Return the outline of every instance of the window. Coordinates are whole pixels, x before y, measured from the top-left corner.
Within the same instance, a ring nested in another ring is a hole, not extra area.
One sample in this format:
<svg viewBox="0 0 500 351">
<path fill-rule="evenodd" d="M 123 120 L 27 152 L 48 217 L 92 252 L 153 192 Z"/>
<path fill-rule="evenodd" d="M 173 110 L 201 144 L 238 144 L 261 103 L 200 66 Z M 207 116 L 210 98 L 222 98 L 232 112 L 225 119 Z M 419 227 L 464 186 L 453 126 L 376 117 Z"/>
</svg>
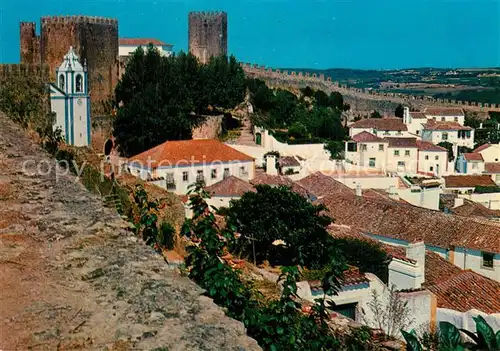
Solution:
<svg viewBox="0 0 500 351">
<path fill-rule="evenodd" d="M 174 174 L 172 173 L 167 173 L 166 176 L 166 182 L 167 190 L 174 190 L 176 187 L 174 179 Z"/>
<path fill-rule="evenodd" d="M 435 158 L 435 160 L 439 160 L 439 156 L 436 155 Z"/>
<path fill-rule="evenodd" d="M 204 177 L 203 170 L 198 170 L 197 173 L 196 181 L 199 182 L 203 183 L 204 181 Z"/>
<path fill-rule="evenodd" d="M 405 150 L 405 155 L 406 157 L 410 156 L 410 150 Z"/>
<path fill-rule="evenodd" d="M 246 168 L 245 166 L 241 166 L 239 170 L 240 177 L 241 176 L 247 176 L 248 174 L 247 170 L 246 172 Z"/>
<path fill-rule="evenodd" d="M 212 169 L 211 172 L 211 179 L 216 179 L 217 177 L 217 169 Z"/>
<path fill-rule="evenodd" d="M 367 145 L 365 144 L 361 144 L 361 151 L 367 151 Z"/>
<path fill-rule="evenodd" d="M 404 167 L 405 166 L 405 162 L 403 161 L 398 161 L 397 165 L 399 166 L 397 167 Z"/>
<path fill-rule="evenodd" d="M 388 131 L 384 131 L 384 133 L 382 134 L 386 135 L 390 135 L 390 132 Z"/>
<path fill-rule="evenodd" d="M 429 160 L 429 156 L 427 154 L 425 157 L 425 160 Z"/>
<path fill-rule="evenodd" d="M 455 122 L 458 122 L 458 117 L 455 116 L 454 119 Z"/>
<path fill-rule="evenodd" d="M 430 172 L 433 172 L 434 167 L 433 169 L 432 165 L 429 169 Z"/>
<path fill-rule="evenodd" d="M 399 156 L 400 155 L 399 150 L 394 150 L 394 156 Z"/>
<path fill-rule="evenodd" d="M 79 73 L 76 77 L 76 84 L 75 88 L 76 92 L 82 92 L 82 81 L 83 79 L 81 75 Z"/>
<path fill-rule="evenodd" d="M 419 130 L 418 131 L 417 129 L 416 134 L 419 135 Z"/>
<path fill-rule="evenodd" d="M 223 178 L 225 179 L 226 178 L 230 176 L 230 172 L 229 168 L 224 168 Z"/>
<path fill-rule="evenodd" d="M 59 77 L 59 85 L 60 89 L 64 91 L 65 87 L 65 79 L 63 74 L 62 73 Z"/>
<path fill-rule="evenodd" d="M 443 132 L 442 135 L 442 140 L 448 140 L 448 133 L 447 132 Z"/>
<path fill-rule="evenodd" d="M 189 177 L 188 172 L 183 172 L 182 177 L 183 177 L 183 181 L 186 182 L 190 181 L 189 180 Z"/>
<path fill-rule="evenodd" d="M 348 142 L 347 145 L 347 151 L 350 152 L 357 152 L 357 144 L 352 142 Z"/>
<path fill-rule="evenodd" d="M 445 122 L 443 121 L 445 121 L 445 117 L 441 117 L 441 121 Z"/>
<path fill-rule="evenodd" d="M 375 167 L 376 162 L 376 158 L 369 158 L 369 167 Z"/>
<path fill-rule="evenodd" d="M 383 144 L 379 144 L 379 151 L 383 151 L 384 149 L 384 145 Z"/>
<path fill-rule="evenodd" d="M 472 169 L 477 169 L 478 167 L 477 163 L 472 163 Z"/>
<path fill-rule="evenodd" d="M 493 269 L 494 255 L 495 254 L 484 252 L 482 252 L 482 267 L 485 268 Z"/>
</svg>

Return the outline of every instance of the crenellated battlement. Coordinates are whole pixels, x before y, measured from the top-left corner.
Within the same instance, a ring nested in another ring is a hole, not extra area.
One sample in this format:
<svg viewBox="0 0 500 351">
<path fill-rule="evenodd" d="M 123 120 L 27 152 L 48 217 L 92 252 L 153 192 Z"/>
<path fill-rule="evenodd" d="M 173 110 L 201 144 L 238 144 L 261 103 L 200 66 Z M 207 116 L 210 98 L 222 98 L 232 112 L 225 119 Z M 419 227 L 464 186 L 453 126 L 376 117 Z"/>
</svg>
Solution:
<svg viewBox="0 0 500 351">
<path fill-rule="evenodd" d="M 15 76 L 27 76 L 29 75 L 40 76 L 48 82 L 50 81 L 50 69 L 49 65 L 45 64 L 0 64 L 0 81 L 7 78 Z"/>
<path fill-rule="evenodd" d="M 227 15 L 225 12 L 221 11 L 202 11 L 200 12 L 189 12 L 189 18 L 195 18 L 204 19 L 220 17 L 220 18 L 227 17 Z"/>
<path fill-rule="evenodd" d="M 324 73 L 321 75 L 292 71 L 268 68 L 262 65 L 247 63 L 241 63 L 241 65 L 247 75 L 262 79 L 271 84 L 282 85 L 289 85 L 301 87 L 309 86 L 317 89 L 321 89 L 327 92 L 337 91 L 346 96 L 361 99 L 387 101 L 393 103 L 409 104 L 421 106 L 433 106 L 456 107 L 477 111 L 500 111 L 500 104 L 493 104 L 465 101 L 460 101 L 449 99 L 437 99 L 426 96 L 420 96 L 389 92 L 382 92 L 370 89 L 364 89 L 349 87 L 334 81 L 329 77 L 325 77 Z"/>
<path fill-rule="evenodd" d="M 49 16 L 41 17 L 41 22 L 42 26 L 46 24 L 56 23 L 65 24 L 75 24 L 84 23 L 99 24 L 118 25 L 118 21 L 117 19 L 95 16 L 71 15 L 73 16 Z"/>
</svg>

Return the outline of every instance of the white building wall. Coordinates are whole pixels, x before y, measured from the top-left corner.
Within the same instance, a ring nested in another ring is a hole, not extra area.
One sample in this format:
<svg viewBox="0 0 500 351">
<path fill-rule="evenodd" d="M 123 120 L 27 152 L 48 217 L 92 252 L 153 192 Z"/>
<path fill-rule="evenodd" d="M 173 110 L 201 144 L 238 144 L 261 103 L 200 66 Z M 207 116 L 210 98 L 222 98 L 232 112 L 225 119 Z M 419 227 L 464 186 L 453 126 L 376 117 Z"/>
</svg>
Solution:
<svg viewBox="0 0 500 351">
<path fill-rule="evenodd" d="M 458 131 L 454 130 L 444 131 L 425 130 L 422 135 L 422 139 L 431 142 L 436 145 L 442 142 L 449 142 L 457 146 L 464 146 L 470 148 L 474 148 L 474 130 L 471 130 L 471 138 L 458 138 Z M 442 134 L 447 132 L 447 138 L 445 141 Z"/>
<path fill-rule="evenodd" d="M 365 143 L 361 142 L 357 144 L 357 152 L 347 152 L 347 144 L 346 142 L 345 154 L 345 158 L 351 162 L 355 165 L 362 167 L 372 168 L 379 169 L 385 172 L 387 161 L 387 153 L 388 143 L 379 143 L 371 142 Z M 374 159 L 375 163 L 372 165 L 370 165 L 370 159 Z"/>
<path fill-rule="evenodd" d="M 496 210 L 500 210 L 500 193 L 492 193 L 480 194 L 472 193 L 470 194 L 458 194 L 458 197 L 470 200 L 479 203 L 488 208 Z"/>
<path fill-rule="evenodd" d="M 461 125 L 463 126 L 464 125 L 465 117 L 464 115 L 448 116 L 429 115 L 429 114 L 426 113 L 427 120 L 428 119 L 433 119 L 437 121 L 452 122 L 457 122 Z"/>
<path fill-rule="evenodd" d="M 391 131 L 377 130 L 373 128 L 349 128 L 349 135 L 351 138 L 356 135 L 364 131 L 365 131 L 376 136 L 381 138 L 390 137 L 400 137 L 404 138 L 413 137 L 415 136 L 411 134 L 407 131 Z"/>
<path fill-rule="evenodd" d="M 388 147 L 387 164 L 387 171 L 395 172 L 417 173 L 418 149 L 416 148 L 410 148 Z M 398 162 L 404 162 L 404 165 L 398 165 Z M 398 150 L 399 155 L 394 154 Z M 407 150 L 409 153 L 408 157 L 406 154 Z"/>
<path fill-rule="evenodd" d="M 498 144 L 492 145 L 484 150 L 478 152 L 482 155 L 484 162 L 490 163 L 495 162 L 500 162 L 500 143 Z"/>
<path fill-rule="evenodd" d="M 241 162 L 221 163 L 205 165 L 200 165 L 181 167 L 160 167 L 152 171 L 146 168 L 139 168 L 130 163 L 129 166 L 131 174 L 139 177 L 144 180 L 147 180 L 149 176 L 154 178 L 161 177 L 165 178 L 162 187 L 167 188 L 166 180 L 169 173 L 173 173 L 173 176 L 175 184 L 175 189 L 168 189 L 177 194 L 183 195 L 186 194 L 190 185 L 196 182 L 198 171 L 202 171 L 205 181 L 206 187 L 223 180 L 224 169 L 229 168 L 229 174 L 237 177 L 243 180 L 248 181 L 255 177 L 255 169 L 254 162 L 250 161 L 245 162 Z M 247 174 L 240 173 L 240 167 L 244 167 Z M 212 178 L 211 174 L 212 170 L 216 170 L 216 177 Z M 184 172 L 187 172 L 188 178 L 186 182 L 183 178 Z"/>
<path fill-rule="evenodd" d="M 453 169 L 450 170 L 446 168 L 448 163 L 447 158 L 447 151 L 427 151 L 419 150 L 418 155 L 418 172 L 427 173 L 432 173 L 436 175 L 443 175 L 453 173 Z"/>
<path fill-rule="evenodd" d="M 138 48 L 142 46 L 145 50 L 146 48 L 147 47 L 140 45 L 119 45 L 119 56 L 129 56 L 133 54 Z M 167 57 L 171 55 L 172 53 L 171 47 L 167 46 L 157 45 L 154 47 L 159 51 L 162 56 L 166 56 Z"/>
<path fill-rule="evenodd" d="M 454 324 L 458 328 L 467 330 L 471 332 L 476 332 L 476 324 L 472 317 L 482 316 L 492 328 L 495 333 L 500 330 L 500 313 L 491 314 L 489 315 L 483 312 L 476 310 L 472 310 L 465 312 L 459 312 L 454 310 L 442 308 L 437 308 L 437 312 L 436 317 L 437 322 L 445 321 Z"/>
<path fill-rule="evenodd" d="M 488 268 L 483 266 L 482 261 L 482 255 L 480 251 L 472 250 L 469 249 L 465 250 L 462 248 L 455 248 L 454 253 L 453 263 L 459 267 L 463 269 L 470 269 L 484 276 L 489 278 L 500 282 L 500 253 L 497 253 L 494 257 L 493 268 Z"/>
<path fill-rule="evenodd" d="M 70 104 L 72 100 L 73 108 L 73 134 L 74 138 L 73 143 L 76 146 L 85 146 L 89 145 L 90 141 L 88 139 L 88 125 L 91 121 L 86 118 L 87 114 L 87 110 L 88 98 L 75 98 L 70 100 Z"/>
<path fill-rule="evenodd" d="M 442 193 L 442 189 L 438 188 L 422 188 L 420 192 L 416 192 L 409 189 L 398 189 L 398 194 L 401 199 L 413 205 L 433 210 L 439 210 L 440 194 Z"/>
<path fill-rule="evenodd" d="M 66 140 L 65 119 L 65 100 L 66 99 L 63 98 L 59 99 L 51 99 L 51 111 L 55 113 L 56 114 L 56 118 L 54 126 L 53 125 L 55 131 L 58 126 L 62 131 L 62 135 L 65 139 L 65 143 L 69 143 L 69 140 Z"/>
<path fill-rule="evenodd" d="M 338 177 L 334 176 L 333 178 L 338 181 L 342 183 L 352 189 L 355 189 L 357 184 L 360 184 L 362 189 L 378 189 L 387 190 L 392 186 L 397 187 L 399 183 L 398 177 L 391 177 L 383 176 L 375 177 L 377 176 L 368 177 Z"/>
</svg>

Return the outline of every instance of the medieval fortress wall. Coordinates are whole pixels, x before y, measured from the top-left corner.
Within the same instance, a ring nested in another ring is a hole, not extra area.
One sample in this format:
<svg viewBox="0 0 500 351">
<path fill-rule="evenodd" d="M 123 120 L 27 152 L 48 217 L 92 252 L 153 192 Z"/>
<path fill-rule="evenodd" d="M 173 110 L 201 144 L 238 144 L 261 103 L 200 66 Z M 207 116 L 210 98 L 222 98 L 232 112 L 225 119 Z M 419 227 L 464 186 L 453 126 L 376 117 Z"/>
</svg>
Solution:
<svg viewBox="0 0 500 351">
<path fill-rule="evenodd" d="M 327 77 L 323 74 L 320 75 L 293 71 L 283 71 L 253 64 L 243 63 L 242 66 L 245 72 L 248 76 L 262 79 L 268 84 L 272 86 L 292 86 L 298 88 L 303 88 L 308 86 L 314 89 L 320 89 L 328 93 L 335 91 L 339 92 L 344 96 L 344 100 L 351 105 L 351 109 L 355 112 L 368 114 L 375 109 L 386 115 L 393 115 L 397 105 L 401 104 L 418 110 L 422 110 L 426 107 L 454 107 L 477 112 L 500 111 L 500 104 L 493 104 L 443 99 L 436 99 L 424 96 L 418 96 L 395 93 L 378 92 L 373 90 L 367 89 L 352 88 L 332 81 L 331 77 Z"/>
<path fill-rule="evenodd" d="M 20 27 L 20 48 L 21 64 L 34 65 L 48 65 L 50 72 L 51 81 L 55 79 L 55 71 L 60 64 L 69 47 L 73 46 L 82 63 L 87 62 L 89 74 L 89 88 L 93 102 L 107 100 L 114 92 L 114 88 L 118 80 L 118 20 L 100 17 L 78 16 L 51 16 L 41 18 L 40 25 L 40 35 L 36 35 L 36 24 L 32 22 L 21 22 Z"/>
</svg>

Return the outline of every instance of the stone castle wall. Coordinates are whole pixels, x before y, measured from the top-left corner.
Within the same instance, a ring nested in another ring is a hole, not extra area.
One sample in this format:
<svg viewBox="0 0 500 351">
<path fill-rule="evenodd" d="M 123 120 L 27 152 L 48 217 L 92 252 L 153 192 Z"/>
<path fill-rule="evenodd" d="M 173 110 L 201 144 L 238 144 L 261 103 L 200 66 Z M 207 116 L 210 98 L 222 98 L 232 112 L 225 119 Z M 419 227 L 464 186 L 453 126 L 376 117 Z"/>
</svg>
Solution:
<svg viewBox="0 0 500 351">
<path fill-rule="evenodd" d="M 211 56 L 227 55 L 227 14 L 224 12 L 190 12 L 188 16 L 188 20 L 189 52 L 198 58 L 202 63 L 206 63 Z"/>
<path fill-rule="evenodd" d="M 39 76 L 43 81 L 50 82 L 50 68 L 48 65 L 36 64 L 25 64 L 0 64 L 0 81 L 7 79 L 14 76 Z"/>
<path fill-rule="evenodd" d="M 326 92 L 338 91 L 344 96 L 344 100 L 351 105 L 352 110 L 359 113 L 369 113 L 370 111 L 377 110 L 387 115 L 393 115 L 395 107 L 400 104 L 406 105 L 416 109 L 422 109 L 426 107 L 452 107 L 479 112 L 490 111 L 500 111 L 500 104 L 493 104 L 445 99 L 437 99 L 429 97 L 409 95 L 397 93 L 379 92 L 373 90 L 367 89 L 354 88 L 339 84 L 323 74 L 320 75 L 300 72 L 290 71 L 268 68 L 254 64 L 242 63 L 242 67 L 248 76 L 262 79 L 272 86 L 281 86 L 285 85 L 301 88 L 308 86 L 315 89 L 320 89 Z"/>
<path fill-rule="evenodd" d="M 36 36 L 35 23 L 31 22 L 23 22 L 20 26 L 20 35 L 21 39 L 20 50 L 22 63 L 35 64 L 39 63 L 46 64 L 50 67 L 50 74 L 55 80 L 55 70 L 61 63 L 70 46 L 74 47 L 82 63 L 87 62 L 89 77 L 89 91 L 93 102 L 105 100 L 112 95 L 118 80 L 118 67 L 117 63 L 118 51 L 118 20 L 99 17 L 77 16 L 53 16 L 51 17 L 42 17 L 40 35 Z"/>
</svg>

